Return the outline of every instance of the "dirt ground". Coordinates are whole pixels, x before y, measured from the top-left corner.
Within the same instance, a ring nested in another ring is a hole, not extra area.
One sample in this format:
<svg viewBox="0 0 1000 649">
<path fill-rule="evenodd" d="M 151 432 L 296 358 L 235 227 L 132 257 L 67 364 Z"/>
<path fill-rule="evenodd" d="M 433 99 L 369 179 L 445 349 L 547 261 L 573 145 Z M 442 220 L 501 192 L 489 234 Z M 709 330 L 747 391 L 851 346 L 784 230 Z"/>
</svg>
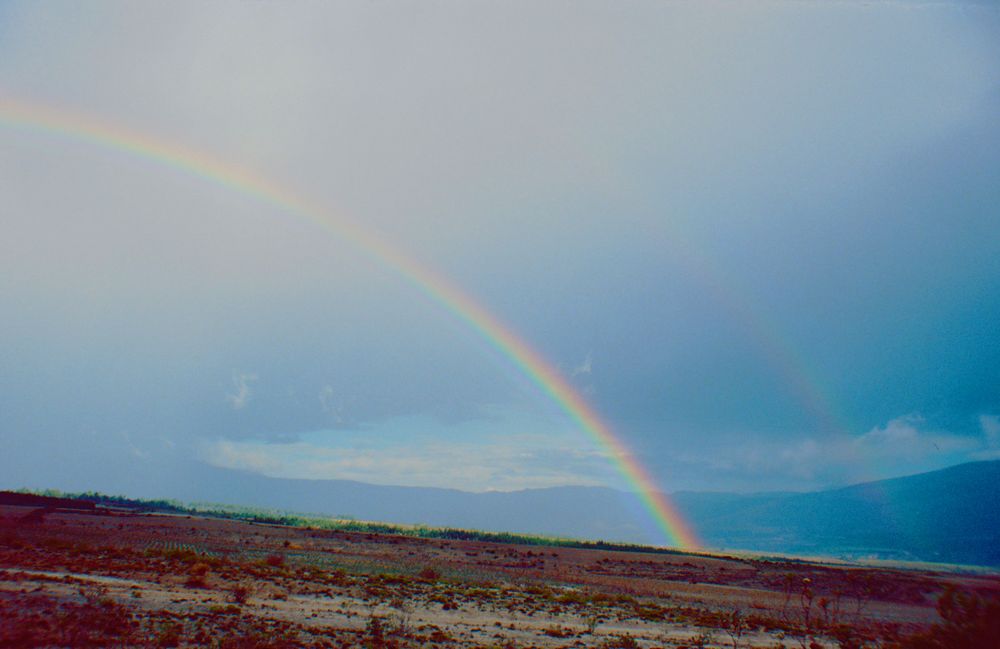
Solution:
<svg viewBox="0 0 1000 649">
<path fill-rule="evenodd" d="M 936 621 L 935 601 L 947 586 L 983 593 L 1000 593 L 1000 578 L 994 576 L 690 554 L 659 554 L 443 540 L 265 525 L 222 519 L 150 514 L 92 513 L 0 506 L 0 646 L 247 647 L 430 647 L 561 648 L 798 647 L 879 646 Z"/>
</svg>

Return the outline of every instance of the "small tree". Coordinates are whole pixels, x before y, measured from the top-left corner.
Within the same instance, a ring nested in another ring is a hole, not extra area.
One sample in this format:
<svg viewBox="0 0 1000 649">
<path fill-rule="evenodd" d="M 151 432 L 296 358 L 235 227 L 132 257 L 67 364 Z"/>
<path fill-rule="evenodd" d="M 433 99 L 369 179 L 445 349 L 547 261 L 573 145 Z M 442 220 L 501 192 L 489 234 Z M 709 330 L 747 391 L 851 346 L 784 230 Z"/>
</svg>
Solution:
<svg viewBox="0 0 1000 649">
<path fill-rule="evenodd" d="M 727 615 L 726 620 L 726 631 L 731 639 L 733 649 L 739 649 L 743 635 L 749 630 L 749 625 L 744 615 L 740 609 L 736 608 Z"/>
</svg>

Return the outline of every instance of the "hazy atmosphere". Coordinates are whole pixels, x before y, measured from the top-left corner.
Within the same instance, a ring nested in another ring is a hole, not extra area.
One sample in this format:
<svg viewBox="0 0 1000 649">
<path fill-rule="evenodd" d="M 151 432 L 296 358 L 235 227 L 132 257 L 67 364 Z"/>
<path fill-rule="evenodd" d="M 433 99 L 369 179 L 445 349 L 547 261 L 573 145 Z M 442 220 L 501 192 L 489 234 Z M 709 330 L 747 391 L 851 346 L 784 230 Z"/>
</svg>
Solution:
<svg viewBox="0 0 1000 649">
<path fill-rule="evenodd" d="M 661 490 L 813 490 L 1000 457 L 1000 12 L 996 4 L 952 2 L 359 2 L 0 3 L 0 488 L 47 487 L 169 497 L 205 464 L 277 477 L 347 479 L 385 485 L 449 487 L 477 491 L 597 484 L 629 490 L 610 447 L 599 444 L 505 353 L 412 278 L 343 233 L 355 224 L 454 285 L 544 358 L 639 459 Z M 316 208 L 321 223 L 134 144 L 145 138 L 224 163 Z M 72 124 L 122 135 L 116 145 Z"/>
</svg>

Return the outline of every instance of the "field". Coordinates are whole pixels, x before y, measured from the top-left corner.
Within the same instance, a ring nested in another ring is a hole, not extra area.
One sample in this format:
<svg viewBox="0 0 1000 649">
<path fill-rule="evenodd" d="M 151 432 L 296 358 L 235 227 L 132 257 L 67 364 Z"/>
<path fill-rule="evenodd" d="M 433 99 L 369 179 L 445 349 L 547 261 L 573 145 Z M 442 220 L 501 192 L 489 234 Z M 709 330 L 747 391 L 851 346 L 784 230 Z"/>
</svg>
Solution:
<svg viewBox="0 0 1000 649">
<path fill-rule="evenodd" d="M 4 506 L 0 507 L 0 646 L 434 647 L 644 647 L 839 647 L 888 646 L 939 621 L 935 604 L 942 593 L 952 589 L 990 599 L 1000 595 L 1000 579 L 994 575 L 695 554 L 635 552 L 439 539 L 263 524 L 209 517 Z"/>
</svg>

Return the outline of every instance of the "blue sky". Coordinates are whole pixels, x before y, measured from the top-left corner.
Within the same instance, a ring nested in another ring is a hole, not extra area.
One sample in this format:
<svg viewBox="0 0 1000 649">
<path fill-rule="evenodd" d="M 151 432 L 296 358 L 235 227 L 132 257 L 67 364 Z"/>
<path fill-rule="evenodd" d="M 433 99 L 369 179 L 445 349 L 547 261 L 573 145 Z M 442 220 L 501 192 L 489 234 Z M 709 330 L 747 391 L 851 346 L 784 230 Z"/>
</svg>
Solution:
<svg viewBox="0 0 1000 649">
<path fill-rule="evenodd" d="M 0 11 L 0 97 L 28 100 L 160 137 L 238 163 L 335 213 L 345 213 L 455 281 L 559 368 L 646 464 L 664 489 L 811 489 L 1000 456 L 1000 9 L 989 3 L 886 2 L 561 3 L 173 3 L 165 4 L 8 2 Z M 10 451 L 0 454 L 2 485 L 169 492 L 171 481 L 143 484 L 142 474 L 183 476 L 184 466 L 205 462 L 289 477 L 340 478 L 485 490 L 572 484 L 623 485 L 605 456 L 533 385 L 441 309 L 347 243 L 258 201 L 150 161 L 57 135 L 0 125 L 0 433 Z"/>
</svg>

